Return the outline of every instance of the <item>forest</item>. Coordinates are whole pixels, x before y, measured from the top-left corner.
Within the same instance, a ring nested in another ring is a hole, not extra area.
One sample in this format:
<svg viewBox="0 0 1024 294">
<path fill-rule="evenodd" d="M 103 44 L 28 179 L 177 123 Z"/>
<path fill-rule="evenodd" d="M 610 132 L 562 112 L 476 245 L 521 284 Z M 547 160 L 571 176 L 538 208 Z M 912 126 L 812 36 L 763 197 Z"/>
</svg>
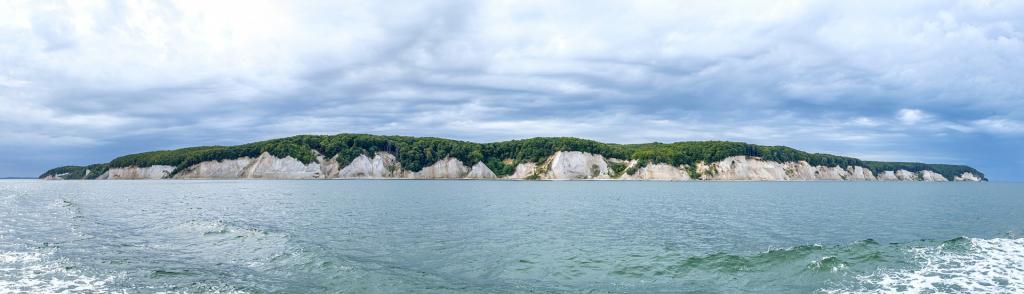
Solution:
<svg viewBox="0 0 1024 294">
<path fill-rule="evenodd" d="M 336 135 L 301 135 L 232 146 L 206 146 L 139 153 L 118 157 L 108 163 L 83 166 L 65 166 L 50 170 L 39 177 L 64 174 L 66 179 L 94 179 L 110 168 L 134 166 L 143 167 L 158 165 L 174 166 L 173 175 L 199 162 L 251 157 L 256 157 L 265 152 L 280 158 L 289 156 L 307 164 L 316 160 L 317 155 L 329 158 L 337 156 L 337 160 L 343 167 L 360 155 L 371 156 L 379 151 L 394 154 L 403 168 L 412 171 L 417 171 L 447 157 L 457 158 L 468 165 L 483 162 L 499 177 L 512 174 L 519 163 L 528 162 L 540 163 L 558 151 L 579 151 L 602 155 L 607 158 L 616 158 L 651 163 L 666 163 L 674 165 L 693 165 L 698 162 L 716 162 L 731 156 L 750 156 L 778 162 L 806 161 L 812 165 L 833 166 L 864 166 L 877 174 L 882 171 L 903 169 L 913 172 L 931 170 L 951 179 L 967 171 L 983 177 L 982 173 L 968 166 L 960 165 L 865 161 L 856 158 L 817 153 L 810 153 L 783 146 L 765 146 L 738 142 L 716 141 L 699 141 L 668 143 L 613 144 L 571 137 L 544 137 L 488 143 L 479 143 L 430 137 L 388 136 L 361 134 L 340 134 Z M 614 165 L 613 169 L 622 172 L 626 166 Z M 632 173 L 636 169 L 624 171 Z"/>
</svg>

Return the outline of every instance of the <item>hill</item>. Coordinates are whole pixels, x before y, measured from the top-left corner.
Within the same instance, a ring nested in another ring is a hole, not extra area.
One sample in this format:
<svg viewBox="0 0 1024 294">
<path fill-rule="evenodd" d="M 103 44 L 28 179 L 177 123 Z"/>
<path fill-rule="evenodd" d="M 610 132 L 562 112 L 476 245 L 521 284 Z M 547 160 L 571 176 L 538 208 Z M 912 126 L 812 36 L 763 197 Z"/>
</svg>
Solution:
<svg viewBox="0 0 1024 294">
<path fill-rule="evenodd" d="M 912 173 L 933 172 L 951 180 L 968 172 L 984 180 L 982 172 L 968 166 L 960 165 L 867 161 L 849 157 L 818 153 L 810 153 L 783 146 L 765 146 L 738 142 L 716 141 L 702 141 L 667 143 L 614 144 L 569 137 L 546 137 L 488 143 L 478 143 L 430 137 L 388 136 L 360 134 L 340 134 L 336 135 L 301 135 L 234 146 L 206 146 L 148 152 L 121 156 L 109 162 L 84 166 L 65 166 L 52 169 L 42 174 L 39 178 L 96 179 L 112 168 L 142 168 L 154 166 L 173 166 L 166 177 L 173 177 L 201 163 L 246 158 L 256 158 L 266 154 L 279 158 L 290 157 L 305 165 L 317 162 L 319 158 L 331 158 L 341 167 L 345 167 L 361 156 L 372 157 L 381 152 L 392 155 L 400 168 L 414 173 L 451 157 L 467 164 L 482 163 L 498 178 L 513 175 L 518 167 L 527 163 L 539 164 L 549 160 L 559 151 L 577 151 L 613 160 L 606 162 L 610 169 L 617 174 L 632 173 L 648 165 L 661 164 L 685 168 L 689 178 L 698 179 L 702 177 L 699 166 L 722 161 L 730 157 L 743 156 L 776 163 L 805 162 L 811 166 L 834 167 L 862 167 L 879 176 L 887 171 L 906 171 Z"/>
</svg>

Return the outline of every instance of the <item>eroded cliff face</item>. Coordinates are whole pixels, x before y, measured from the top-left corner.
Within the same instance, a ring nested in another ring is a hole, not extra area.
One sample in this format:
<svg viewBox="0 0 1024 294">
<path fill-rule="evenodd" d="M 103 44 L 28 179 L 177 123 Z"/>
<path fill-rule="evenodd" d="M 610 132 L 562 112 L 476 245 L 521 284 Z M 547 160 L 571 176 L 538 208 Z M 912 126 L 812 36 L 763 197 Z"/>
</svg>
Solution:
<svg viewBox="0 0 1024 294">
<path fill-rule="evenodd" d="M 392 154 L 383 152 L 377 152 L 372 159 L 365 155 L 361 155 L 357 157 L 350 163 L 338 172 L 338 178 L 396 178 L 403 177 L 403 173 L 400 164 Z"/>
<path fill-rule="evenodd" d="M 945 182 L 949 180 L 940 174 L 927 170 L 925 170 L 921 172 L 921 180 L 926 181 L 930 181 Z"/>
<path fill-rule="evenodd" d="M 702 175 L 701 179 L 708 180 L 773 180 L 778 181 L 783 180 L 787 180 L 787 169 L 785 164 L 771 161 L 766 161 L 749 158 L 742 156 L 735 156 L 726 158 L 719 162 L 708 164 L 701 163 L 697 165 L 697 171 Z"/>
<path fill-rule="evenodd" d="M 804 161 L 783 163 L 743 156 L 733 156 L 712 164 L 698 163 L 693 167 L 702 180 L 741 181 L 818 181 L 822 180 L 841 181 L 949 181 L 942 174 L 927 170 L 916 173 L 905 170 L 885 171 L 876 176 L 870 169 L 860 166 L 813 166 Z M 683 181 L 692 179 L 687 165 L 674 166 L 663 163 L 655 163 L 638 166 L 637 161 L 626 161 L 583 152 L 571 151 L 569 152 L 558 152 L 541 163 L 520 163 L 507 179 L 538 179 L 561 180 L 588 179 L 653 180 Z M 617 174 L 608 167 L 610 162 L 622 163 L 637 170 L 631 174 L 625 173 Z M 979 176 L 968 172 L 954 179 L 958 181 L 983 181 Z M 482 162 L 477 164 L 486 169 Z"/>
<path fill-rule="evenodd" d="M 466 166 L 459 160 L 455 158 L 449 157 L 438 161 L 432 165 L 424 168 L 417 172 L 411 173 L 411 178 L 422 179 L 457 179 L 466 178 L 470 172 L 470 168 Z"/>
<path fill-rule="evenodd" d="M 752 181 L 848 180 L 871 181 L 946 181 L 950 180 L 940 174 L 927 170 L 916 173 L 905 170 L 884 171 L 876 175 L 866 168 L 859 166 L 838 167 L 813 166 L 806 162 L 781 162 L 767 161 L 756 157 L 732 156 L 718 162 L 708 163 L 700 162 L 691 167 L 686 165 L 674 166 L 664 163 L 641 164 L 636 161 L 627 161 L 579 151 L 559 151 L 541 163 L 518 163 L 513 174 L 502 178 L 515 179 L 578 180 L 583 179 L 650 180 L 680 181 L 692 180 L 691 171 L 700 180 Z M 343 167 L 337 162 L 337 157 L 327 158 L 317 153 L 315 161 L 305 164 L 291 157 L 280 158 L 264 153 L 255 158 L 245 157 L 229 160 L 201 162 L 178 172 L 173 178 L 180 179 L 375 179 L 403 178 L 412 179 L 497 179 L 496 174 L 481 161 L 470 166 L 456 158 L 448 157 L 415 172 L 403 169 L 399 161 L 391 153 L 379 152 L 372 156 L 360 155 Z M 174 166 L 158 166 L 113 168 L 102 175 L 98 179 L 156 179 L 169 178 Z M 967 172 L 954 178 L 955 181 L 983 181 L 979 176 Z M 610 163 L 626 165 L 629 172 L 617 172 L 610 168 Z M 60 179 L 60 175 L 49 178 Z"/>
<path fill-rule="evenodd" d="M 316 155 L 316 159 L 320 166 L 320 175 L 324 178 L 337 178 L 339 175 L 341 167 L 337 161 L 337 155 L 331 158 L 326 158 L 319 153 L 314 150 Z"/>
<path fill-rule="evenodd" d="M 953 179 L 956 181 L 971 181 L 978 182 L 983 180 L 975 174 L 968 172 L 965 172 L 959 176 L 957 176 Z"/>
<path fill-rule="evenodd" d="M 915 173 L 905 170 L 898 170 L 896 171 L 885 171 L 879 174 L 878 179 L 882 181 L 915 181 L 919 179 Z"/>
<path fill-rule="evenodd" d="M 267 153 L 263 153 L 249 166 L 243 171 L 243 178 L 262 179 L 314 179 L 323 177 L 320 164 L 319 162 L 312 162 L 308 164 L 304 164 L 298 160 L 292 157 L 278 158 Z"/>
<path fill-rule="evenodd" d="M 639 167 L 635 173 L 631 175 L 626 173 L 620 176 L 620 179 L 627 180 L 648 180 L 671 181 L 680 181 L 691 180 L 687 171 L 685 165 L 677 167 L 664 163 L 659 163 L 655 164 L 649 164 L 642 167 Z M 637 164 L 634 160 L 627 166 L 632 167 Z"/>
<path fill-rule="evenodd" d="M 42 179 L 44 180 L 65 180 L 65 177 L 70 173 L 63 173 L 61 174 L 51 175 L 47 175 L 47 176 Z"/>
<path fill-rule="evenodd" d="M 535 176 L 539 172 L 537 163 L 528 162 L 526 163 L 521 163 L 516 166 L 514 173 L 506 178 L 511 179 L 527 179 Z"/>
<path fill-rule="evenodd" d="M 472 168 L 466 178 L 471 179 L 496 179 L 497 177 L 495 173 L 491 170 L 482 162 L 477 162 Z"/>
<path fill-rule="evenodd" d="M 541 179 L 610 179 L 611 177 L 607 162 L 603 156 L 584 152 L 574 151 L 558 151 L 549 160 L 547 171 L 539 175 Z"/>
<path fill-rule="evenodd" d="M 135 166 L 116 168 L 111 168 L 106 172 L 98 177 L 97 179 L 108 179 L 112 180 L 127 179 L 161 179 L 169 177 L 174 168 L 173 166 L 159 165 L 153 165 L 155 166 L 143 167 L 135 167 Z"/>
<path fill-rule="evenodd" d="M 866 168 L 859 166 L 851 166 L 847 167 L 847 171 L 850 175 L 848 180 L 861 181 L 872 180 L 876 180 L 876 178 L 872 171 Z"/>
<path fill-rule="evenodd" d="M 319 157 L 317 161 L 306 164 L 292 157 L 278 158 L 266 152 L 255 158 L 244 157 L 231 160 L 213 161 L 206 161 L 189 167 L 177 173 L 173 178 L 180 179 L 317 179 L 325 177 L 321 165 L 323 158 Z"/>
</svg>

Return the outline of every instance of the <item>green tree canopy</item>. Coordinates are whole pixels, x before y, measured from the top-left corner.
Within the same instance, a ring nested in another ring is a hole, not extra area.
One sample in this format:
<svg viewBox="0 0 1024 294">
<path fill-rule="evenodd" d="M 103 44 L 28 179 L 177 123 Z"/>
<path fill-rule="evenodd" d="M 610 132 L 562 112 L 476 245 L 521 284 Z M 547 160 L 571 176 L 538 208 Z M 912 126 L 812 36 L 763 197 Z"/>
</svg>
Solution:
<svg viewBox="0 0 1024 294">
<path fill-rule="evenodd" d="M 148 152 L 122 156 L 114 159 L 108 164 L 98 164 L 87 166 L 66 166 L 53 169 L 40 176 L 64 174 L 69 179 L 95 178 L 110 168 L 134 166 L 143 167 L 158 165 L 175 166 L 174 174 L 200 162 L 252 157 L 267 153 L 280 158 L 291 157 L 307 164 L 316 160 L 317 155 L 332 158 L 336 156 L 338 162 L 344 166 L 360 155 L 372 156 L 378 152 L 392 153 L 406 170 L 417 171 L 447 157 L 454 157 L 469 165 L 483 161 L 498 177 L 512 174 L 517 164 L 525 162 L 541 163 L 557 151 L 579 151 L 599 154 L 605 157 L 675 165 L 693 165 L 698 162 L 716 162 L 731 156 L 750 156 L 778 162 L 805 161 L 812 165 L 833 166 L 863 166 L 877 174 L 882 171 L 903 169 L 913 172 L 931 170 L 951 179 L 967 171 L 983 177 L 982 173 L 968 166 L 903 162 L 879 162 L 819 153 L 810 153 L 783 146 L 763 146 L 738 142 L 716 141 L 702 141 L 667 143 L 612 144 L 570 137 L 546 137 L 488 143 L 478 143 L 430 137 L 386 136 L 362 134 L 339 134 L 335 135 L 302 135 L 232 146 L 207 146 Z"/>
</svg>

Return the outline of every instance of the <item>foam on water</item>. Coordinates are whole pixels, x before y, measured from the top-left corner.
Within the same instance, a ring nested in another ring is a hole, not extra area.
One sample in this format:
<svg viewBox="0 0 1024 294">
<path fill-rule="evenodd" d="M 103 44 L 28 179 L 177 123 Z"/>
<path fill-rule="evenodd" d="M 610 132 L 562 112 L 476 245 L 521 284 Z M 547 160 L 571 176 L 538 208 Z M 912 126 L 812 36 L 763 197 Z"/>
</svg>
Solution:
<svg viewBox="0 0 1024 294">
<path fill-rule="evenodd" d="M 825 270 L 834 273 L 846 268 L 847 264 L 835 256 L 825 256 L 819 260 L 815 261 L 807 267 L 819 271 Z"/>
<path fill-rule="evenodd" d="M 829 289 L 824 292 L 837 293 L 882 293 L 897 292 L 921 293 L 944 292 L 979 292 L 1019 293 L 1024 292 L 1024 239 L 1003 239 L 956 238 L 936 246 L 909 248 L 918 266 L 911 269 L 901 270 L 882 270 L 872 274 L 856 277 L 859 284 L 851 289 Z"/>
<path fill-rule="evenodd" d="M 71 266 L 65 265 L 58 259 L 54 259 L 52 254 L 48 254 L 37 252 L 25 252 L 3 251 L 0 255 L 0 293 L 67 293 L 90 292 L 108 292 L 107 285 L 114 280 L 115 276 L 98 277 L 82 274 Z"/>
<path fill-rule="evenodd" d="M 0 293 L 107 292 L 404 293 L 510 293 L 533 292 L 649 293 L 833 293 L 918 292 L 933 293 L 1024 292 L 1024 243 L 1018 236 L 1024 225 L 1022 185 L 971 185 L 872 183 L 699 183 L 394 181 L 190 181 L 0 182 Z"/>
</svg>

